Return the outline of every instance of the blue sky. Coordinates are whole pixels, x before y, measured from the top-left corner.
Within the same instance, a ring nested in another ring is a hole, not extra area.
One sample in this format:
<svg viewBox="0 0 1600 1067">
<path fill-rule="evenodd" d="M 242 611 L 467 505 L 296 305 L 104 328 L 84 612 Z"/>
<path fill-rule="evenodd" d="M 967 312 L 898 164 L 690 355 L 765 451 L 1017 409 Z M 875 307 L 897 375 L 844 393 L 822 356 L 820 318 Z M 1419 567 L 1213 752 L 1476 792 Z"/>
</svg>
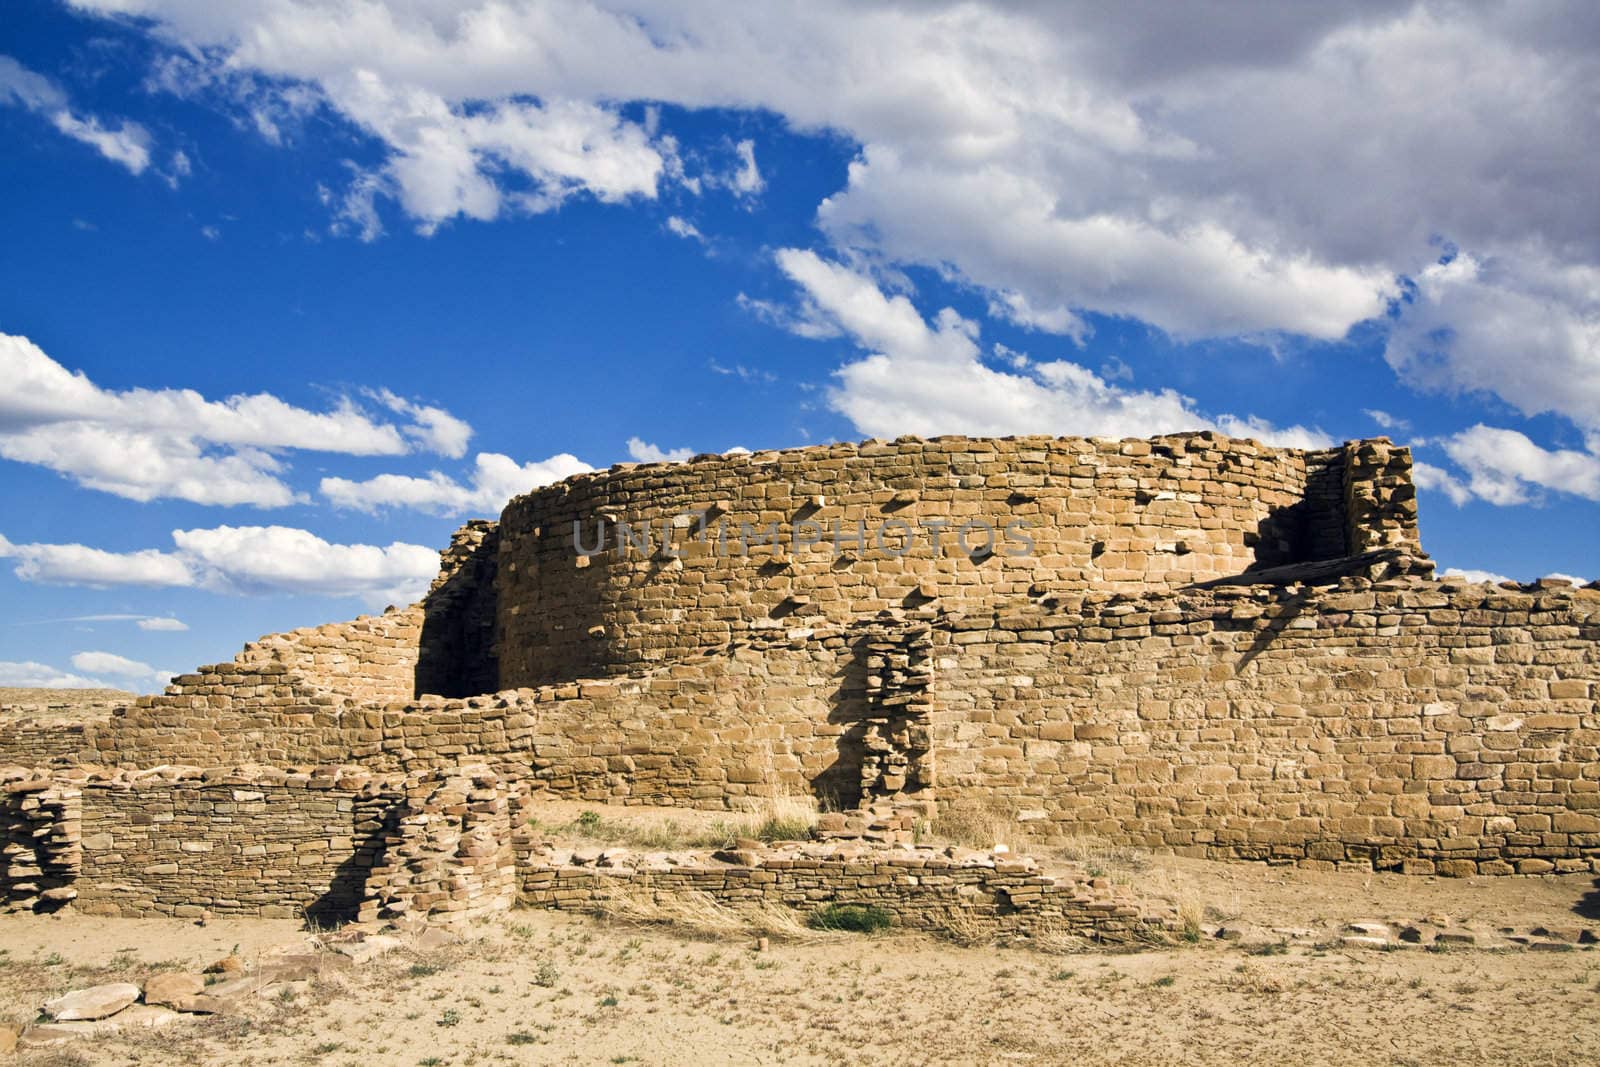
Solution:
<svg viewBox="0 0 1600 1067">
<path fill-rule="evenodd" d="M 1586 7 L 1381 4 L 1112 10 L 1099 4 L 787 4 L 315 2 L 217 6 L 193 0 L 13 0 L 0 17 L 0 591 L 0 685 L 104 682 L 148 691 L 168 672 L 227 658 L 258 634 L 348 617 L 416 595 L 454 526 L 543 481 L 619 461 L 913 433 L 1048 433 L 1135 436 L 1205 427 L 1302 446 L 1385 433 L 1417 447 L 1424 543 L 1442 566 L 1527 578 L 1554 573 L 1593 579 L 1600 500 L 1600 220 L 1591 191 L 1600 155 L 1600 26 Z"/>
</svg>

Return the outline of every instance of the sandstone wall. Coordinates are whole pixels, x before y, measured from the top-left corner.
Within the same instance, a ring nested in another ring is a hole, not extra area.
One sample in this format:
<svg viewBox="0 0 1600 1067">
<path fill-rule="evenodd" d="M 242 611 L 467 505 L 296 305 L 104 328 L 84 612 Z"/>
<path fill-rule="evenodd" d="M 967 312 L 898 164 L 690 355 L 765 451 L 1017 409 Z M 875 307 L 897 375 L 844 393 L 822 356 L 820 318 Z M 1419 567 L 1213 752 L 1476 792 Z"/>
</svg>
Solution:
<svg viewBox="0 0 1600 1067">
<path fill-rule="evenodd" d="M 1277 449 L 1207 433 L 1122 441 L 1042 437 L 913 439 L 697 458 L 685 464 L 626 465 L 564 481 L 511 501 L 500 522 L 498 641 L 502 687 L 638 671 L 767 629 L 845 623 L 886 608 L 914 605 L 935 592 L 947 604 L 975 610 L 1038 590 L 1060 592 L 1092 588 L 1137 591 L 1239 572 L 1252 565 L 1344 555 L 1346 449 L 1317 452 Z M 955 531 L 970 520 L 997 533 L 990 553 L 981 527 L 971 529 L 964 550 Z M 948 522 L 937 553 L 924 523 Z M 777 523 L 783 544 L 755 543 Z M 705 512 L 709 530 L 700 536 L 689 512 Z M 824 542 L 810 547 L 794 543 L 797 529 Z M 749 558 L 739 554 L 741 527 L 749 527 Z M 911 546 L 898 554 L 906 526 L 912 530 Z M 664 530 L 670 533 L 671 553 L 662 550 Z M 624 523 L 636 541 L 623 545 Z M 866 544 L 851 542 L 865 528 Z"/>
<path fill-rule="evenodd" d="M 939 802 L 990 802 L 1033 812 L 1052 835 L 1090 834 L 1212 856 L 1356 861 L 1454 873 L 1584 869 L 1600 849 L 1600 590 L 1521 591 L 1412 580 L 1379 585 L 1347 580 L 1343 589 L 1235 588 L 1151 598 L 1069 597 L 996 616 L 970 616 L 936 631 L 935 759 Z"/>
<path fill-rule="evenodd" d="M 739 807 L 779 792 L 809 794 L 820 787 L 850 800 L 859 783 L 866 685 L 859 635 L 839 631 L 798 631 L 768 647 L 739 649 L 641 678 L 595 680 L 453 700 L 435 697 L 383 704 L 350 702 L 300 688 L 277 673 L 221 675 L 216 687 L 236 694 L 258 681 L 262 695 L 219 702 L 158 700 L 114 718 L 91 737 L 93 761 L 132 768 L 174 761 L 211 766 L 256 762 L 283 766 L 355 763 L 380 771 L 420 770 L 477 761 L 565 796 L 617 802 Z"/>
<path fill-rule="evenodd" d="M 164 773 L 91 779 L 81 782 L 81 867 L 76 880 L 76 906 L 85 913 L 130 916 L 199 916 L 201 912 L 332 919 L 353 917 L 361 899 L 367 872 L 381 847 L 383 820 L 393 799 L 369 787 L 368 774 L 292 774 L 248 769 L 205 775 L 197 768 Z"/>
<path fill-rule="evenodd" d="M 242 673 L 284 675 L 303 688 L 335 693 L 358 700 L 404 700 L 414 695 L 420 642 L 425 612 L 422 604 L 390 610 L 379 616 L 360 616 L 354 620 L 269 635 L 249 644 L 230 664 L 207 666 L 173 680 L 181 696 L 235 700 L 254 696 L 247 683 L 243 691 L 216 680 L 217 676 L 235 677 Z"/>
<path fill-rule="evenodd" d="M 94 738 L 98 731 L 98 723 L 72 723 L 33 719 L 21 719 L 0 723 L 0 764 L 35 765 L 55 761 L 94 760 Z"/>
</svg>

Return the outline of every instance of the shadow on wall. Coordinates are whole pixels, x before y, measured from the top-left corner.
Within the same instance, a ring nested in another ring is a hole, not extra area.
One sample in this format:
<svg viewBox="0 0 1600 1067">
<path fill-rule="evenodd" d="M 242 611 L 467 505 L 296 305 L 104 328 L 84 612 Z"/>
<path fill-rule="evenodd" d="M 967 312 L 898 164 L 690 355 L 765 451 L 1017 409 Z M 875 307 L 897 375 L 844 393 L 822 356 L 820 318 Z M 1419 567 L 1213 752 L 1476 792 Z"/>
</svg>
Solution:
<svg viewBox="0 0 1600 1067">
<path fill-rule="evenodd" d="M 1340 558 L 1349 552 L 1346 535 L 1345 480 L 1342 450 L 1334 450 L 1332 459 L 1308 463 L 1304 496 L 1293 504 L 1272 509 L 1254 532 L 1247 534 L 1247 543 L 1253 547 L 1255 559 L 1250 570 Z"/>
<path fill-rule="evenodd" d="M 327 891 L 304 909 L 306 922 L 316 925 L 336 925 L 355 920 L 365 896 L 370 873 L 386 850 L 390 836 L 398 832 L 400 804 L 389 804 L 363 827 L 360 821 L 361 813 L 357 813 L 358 824 L 351 855 L 337 866 Z"/>
<path fill-rule="evenodd" d="M 835 678 L 837 684 L 832 694 L 828 722 L 843 728 L 836 741 L 837 756 L 834 762 L 812 780 L 812 793 L 829 810 L 841 811 L 858 807 L 862 802 L 862 776 L 869 711 L 866 693 L 869 668 L 869 654 L 866 637 L 853 641 L 850 657 L 841 657 L 842 666 Z"/>
<path fill-rule="evenodd" d="M 470 525 L 461 532 L 477 534 L 476 539 L 459 538 L 446 552 L 441 577 L 423 600 L 424 615 L 415 680 L 415 695 L 433 694 L 456 699 L 499 690 L 499 666 L 494 644 L 497 606 L 498 534 L 492 524 Z"/>
</svg>

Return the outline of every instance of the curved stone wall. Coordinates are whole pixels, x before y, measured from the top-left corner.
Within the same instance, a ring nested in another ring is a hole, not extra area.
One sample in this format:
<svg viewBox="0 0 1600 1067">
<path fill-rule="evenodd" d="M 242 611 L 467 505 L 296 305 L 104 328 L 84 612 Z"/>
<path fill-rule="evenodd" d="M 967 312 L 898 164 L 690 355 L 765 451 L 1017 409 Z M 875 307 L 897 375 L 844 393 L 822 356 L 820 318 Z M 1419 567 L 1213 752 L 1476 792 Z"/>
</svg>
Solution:
<svg viewBox="0 0 1600 1067">
<path fill-rule="evenodd" d="M 1345 449 L 1306 452 L 1202 433 L 1136 440 L 1035 437 L 914 439 L 705 457 L 681 464 L 622 465 L 550 486 L 511 501 L 500 522 L 498 642 L 502 688 L 637 671 L 731 643 L 750 633 L 841 623 L 882 610 L 936 602 L 946 610 L 982 610 L 1000 602 L 1086 589 L 1143 591 L 1241 572 L 1253 564 L 1328 558 L 1345 554 Z"/>
</svg>

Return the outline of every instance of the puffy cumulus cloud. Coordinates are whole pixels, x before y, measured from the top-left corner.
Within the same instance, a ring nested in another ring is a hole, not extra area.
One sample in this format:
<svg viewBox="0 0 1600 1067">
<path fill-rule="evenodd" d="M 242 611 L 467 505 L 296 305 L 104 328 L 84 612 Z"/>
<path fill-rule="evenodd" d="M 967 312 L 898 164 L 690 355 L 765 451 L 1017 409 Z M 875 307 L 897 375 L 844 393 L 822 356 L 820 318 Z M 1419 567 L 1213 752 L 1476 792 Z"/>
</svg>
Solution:
<svg viewBox="0 0 1600 1067">
<path fill-rule="evenodd" d="M 50 80 L 26 68 L 8 56 L 0 55 L 0 105 L 17 106 L 41 115 L 60 133 L 93 148 L 106 158 L 123 166 L 134 174 L 140 174 L 149 166 L 152 140 L 147 130 L 136 122 L 120 121 L 115 128 L 104 125 L 97 117 L 74 114 L 64 92 Z"/>
<path fill-rule="evenodd" d="M 129 552 L 112 552 L 75 543 L 53 544 L 43 543 L 13 544 L 0 535 L 0 558 L 14 559 L 13 571 L 22 580 L 51 584 L 66 584 L 104 587 L 127 585 L 162 587 L 185 587 L 197 584 L 197 574 L 186 560 L 154 548 Z"/>
<path fill-rule="evenodd" d="M 335 477 L 321 480 L 321 494 L 337 507 L 372 512 L 388 508 L 407 508 L 443 515 L 477 514 L 497 515 L 512 497 L 573 475 L 593 469 L 571 454 L 561 453 L 543 461 L 521 464 L 499 453 L 478 453 L 467 485 L 437 470 L 424 477 L 384 474 L 361 482 Z"/>
<path fill-rule="evenodd" d="M 1475 497 L 1471 488 L 1449 472 L 1441 468 L 1422 461 L 1415 461 L 1413 467 L 1413 480 L 1418 487 L 1425 490 L 1439 491 L 1457 506 L 1463 506 Z"/>
<path fill-rule="evenodd" d="M 303 529 L 276 526 L 258 527 L 225 527 L 173 531 L 173 538 L 180 555 L 193 561 L 207 587 L 253 594 L 278 593 L 375 598 L 404 603 L 419 598 L 438 571 L 438 552 L 427 547 L 397 542 L 387 546 L 332 544 Z"/>
<path fill-rule="evenodd" d="M 173 531 L 174 551 L 151 549 L 116 553 L 77 544 L 14 544 L 0 537 L 0 556 L 15 559 L 14 573 L 25 581 L 103 587 L 131 585 L 197 588 L 219 593 L 256 595 L 285 594 L 357 597 L 372 603 L 410 603 L 421 596 L 438 570 L 438 552 L 427 547 L 398 542 L 385 546 L 331 543 L 303 529 L 275 526 L 222 527 Z"/>
<path fill-rule="evenodd" d="M 696 453 L 694 449 L 686 447 L 665 450 L 638 437 L 630 437 L 626 443 L 628 453 L 633 461 L 644 463 L 683 462 L 693 457 Z"/>
<path fill-rule="evenodd" d="M 1227 415 L 1210 418 L 1196 411 L 1187 399 L 1171 390 L 1141 391 L 1115 386 L 1088 369 L 1072 362 L 1019 360 L 1007 349 L 1004 370 L 983 363 L 978 326 L 945 307 L 929 323 L 904 294 L 887 295 L 865 275 L 804 250 L 786 249 L 776 253 L 780 269 L 802 289 L 815 314 L 824 315 L 869 354 L 840 368 L 828 401 L 861 432 L 872 436 L 1041 433 L 1120 437 L 1205 429 L 1303 447 L 1325 447 L 1331 440 L 1320 432 L 1299 427 L 1280 429 L 1256 418 Z"/>
<path fill-rule="evenodd" d="M 155 668 L 145 663 L 116 654 L 102 651 L 84 651 L 73 654 L 70 661 L 74 669 L 93 675 L 108 676 L 144 687 L 158 687 L 164 685 L 178 672 Z"/>
<path fill-rule="evenodd" d="M 1591 430 L 1600 429 L 1600 267 L 1560 263 L 1533 249 L 1486 259 L 1465 252 L 1448 256 L 1418 273 L 1390 333 L 1384 356 L 1403 376 L 1423 388 L 1446 392 L 1481 391 L 1498 395 L 1527 415 L 1555 412 Z"/>
<path fill-rule="evenodd" d="M 1594 412 L 1593 272 L 1600 267 L 1600 219 L 1588 190 L 1600 162 L 1600 12 L 1580 0 L 1533 5 L 1451 3 L 1446 0 L 1352 0 L 1314 5 L 1171 5 L 928 0 L 663 3 L 659 0 L 378 0 L 219 5 L 183 0 L 73 0 L 81 10 L 140 16 L 201 74 L 185 84 L 249 83 L 237 98 L 269 138 L 279 137 L 279 117 L 324 105 L 382 141 L 388 157 L 335 202 L 345 225 L 369 237 L 380 231 L 373 198 L 390 195 L 425 229 L 456 214 L 479 219 L 551 206 L 578 189 L 607 200 L 653 195 L 664 180 L 690 184 L 669 134 L 626 117 L 629 101 L 771 112 L 799 131 L 836 131 L 860 147 L 844 185 L 820 205 L 819 220 L 831 241 L 891 263 L 930 265 L 997 295 L 997 315 L 1067 328 L 1085 312 L 1134 317 L 1182 338 L 1287 333 L 1332 340 L 1383 312 L 1401 277 L 1415 279 L 1418 299 L 1401 307 L 1390 358 L 1403 377 L 1434 388 L 1493 389 L 1527 411 Z M 1430 270 L 1439 236 L 1465 250 L 1454 272 Z M 1519 325 L 1533 328 L 1531 344 L 1501 345 Z M 763 178 L 754 167 L 733 172 L 748 188 Z"/>
<path fill-rule="evenodd" d="M 137 624 L 140 630 L 163 632 L 183 632 L 189 630 L 188 625 L 179 619 L 172 617 L 151 616 L 138 619 Z"/>
<path fill-rule="evenodd" d="M 1545 449 L 1519 431 L 1478 425 L 1437 442 L 1442 449 L 1466 474 L 1466 487 L 1472 495 L 1499 506 L 1526 503 L 1543 489 L 1600 501 L 1600 456 L 1593 450 Z"/>
<path fill-rule="evenodd" d="M 172 498 L 213 505 L 285 506 L 302 499 L 284 479 L 287 466 L 277 453 L 290 449 L 354 455 L 399 455 L 418 447 L 456 457 L 463 453 L 472 428 L 442 409 L 415 404 L 383 391 L 375 396 L 405 420 L 397 424 L 376 418 L 347 398 L 325 413 L 303 409 L 264 392 L 211 401 L 191 389 L 102 389 L 83 373 L 68 370 L 25 337 L 0 334 L 0 376 L 10 385 L 0 396 L 0 457 L 53 469 L 83 486 L 139 501 Z"/>
<path fill-rule="evenodd" d="M 0 686 L 34 688 L 113 689 L 117 687 L 98 679 L 65 671 L 36 661 L 0 661 Z"/>
<path fill-rule="evenodd" d="M 379 390 L 374 394 L 389 409 L 412 420 L 410 425 L 402 427 L 402 432 L 422 449 L 452 458 L 464 456 L 473 431 L 471 425 L 441 408 L 421 405 L 400 397 L 388 390 Z"/>
<path fill-rule="evenodd" d="M 1088 323 L 1064 307 L 1037 309 L 1031 306 L 1024 295 L 1014 291 L 995 294 L 988 302 L 988 312 L 991 317 L 1013 323 L 1024 328 L 1068 336 L 1081 348 L 1093 332 Z"/>
</svg>

